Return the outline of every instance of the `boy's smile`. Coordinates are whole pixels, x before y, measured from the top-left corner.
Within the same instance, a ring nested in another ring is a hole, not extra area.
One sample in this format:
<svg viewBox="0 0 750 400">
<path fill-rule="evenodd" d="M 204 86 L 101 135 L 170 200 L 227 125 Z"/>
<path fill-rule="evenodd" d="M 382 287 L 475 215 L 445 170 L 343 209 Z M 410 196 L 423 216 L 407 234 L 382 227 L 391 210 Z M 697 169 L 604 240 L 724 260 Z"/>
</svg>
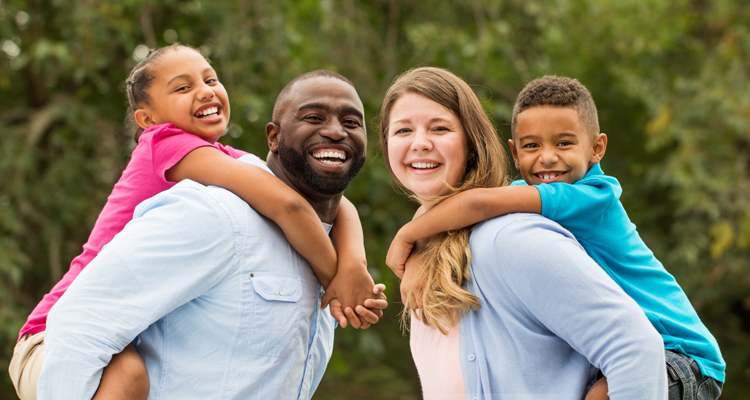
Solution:
<svg viewBox="0 0 750 400">
<path fill-rule="evenodd" d="M 515 126 L 515 139 L 509 142 L 516 166 L 520 171 L 526 183 L 531 185 L 557 182 L 574 183 L 583 178 L 591 166 L 599 162 L 605 153 L 607 138 L 605 134 L 588 132 L 581 122 L 577 111 L 571 108 L 544 105 L 530 108 L 518 114 Z"/>
</svg>

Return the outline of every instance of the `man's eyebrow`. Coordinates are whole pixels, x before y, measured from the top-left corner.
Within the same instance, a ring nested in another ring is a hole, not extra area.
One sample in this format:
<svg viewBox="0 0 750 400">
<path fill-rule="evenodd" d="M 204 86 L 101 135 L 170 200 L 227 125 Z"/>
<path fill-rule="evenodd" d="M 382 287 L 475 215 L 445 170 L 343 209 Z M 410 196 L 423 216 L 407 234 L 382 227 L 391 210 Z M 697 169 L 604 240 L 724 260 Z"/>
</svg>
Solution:
<svg viewBox="0 0 750 400">
<path fill-rule="evenodd" d="M 173 81 L 182 78 L 188 79 L 190 78 L 189 74 L 182 74 L 175 76 L 168 81 L 167 85 L 171 84 Z M 205 68 L 202 72 L 202 74 L 205 74 L 206 72 L 213 71 L 213 68 L 209 67 L 207 68 Z"/>
<path fill-rule="evenodd" d="M 302 111 L 310 109 L 318 109 L 328 111 L 332 108 L 328 105 L 323 103 L 312 102 L 314 103 L 308 103 L 301 105 L 298 109 L 298 111 Z M 342 114 L 352 114 L 358 117 L 358 118 L 363 119 L 364 117 L 363 113 L 355 107 L 348 106 L 344 106 L 341 108 Z"/>
</svg>

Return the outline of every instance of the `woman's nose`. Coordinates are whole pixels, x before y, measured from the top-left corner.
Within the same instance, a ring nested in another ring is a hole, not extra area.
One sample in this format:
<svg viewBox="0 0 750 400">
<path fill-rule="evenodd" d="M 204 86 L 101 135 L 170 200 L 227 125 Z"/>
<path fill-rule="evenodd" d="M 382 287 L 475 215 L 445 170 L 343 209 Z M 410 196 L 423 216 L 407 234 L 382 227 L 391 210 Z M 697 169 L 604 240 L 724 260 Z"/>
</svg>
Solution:
<svg viewBox="0 0 750 400">
<path fill-rule="evenodd" d="M 415 133 L 413 141 L 412 140 L 411 150 L 416 152 L 423 151 L 428 151 L 432 149 L 432 142 L 428 134 L 424 130 L 418 129 Z"/>
</svg>

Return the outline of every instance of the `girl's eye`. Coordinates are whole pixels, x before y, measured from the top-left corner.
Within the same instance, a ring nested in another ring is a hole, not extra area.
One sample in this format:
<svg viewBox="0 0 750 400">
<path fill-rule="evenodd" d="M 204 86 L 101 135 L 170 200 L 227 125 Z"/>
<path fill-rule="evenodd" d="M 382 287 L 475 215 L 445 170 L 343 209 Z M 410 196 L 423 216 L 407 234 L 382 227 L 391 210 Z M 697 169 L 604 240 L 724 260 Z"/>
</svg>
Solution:
<svg viewBox="0 0 750 400">
<path fill-rule="evenodd" d="M 177 92 L 184 91 L 189 89 L 189 86 L 185 85 L 178 87 L 175 91 Z"/>
<path fill-rule="evenodd" d="M 217 78 L 210 78 L 206 80 L 205 83 L 210 85 L 211 84 L 219 83 Z"/>
</svg>

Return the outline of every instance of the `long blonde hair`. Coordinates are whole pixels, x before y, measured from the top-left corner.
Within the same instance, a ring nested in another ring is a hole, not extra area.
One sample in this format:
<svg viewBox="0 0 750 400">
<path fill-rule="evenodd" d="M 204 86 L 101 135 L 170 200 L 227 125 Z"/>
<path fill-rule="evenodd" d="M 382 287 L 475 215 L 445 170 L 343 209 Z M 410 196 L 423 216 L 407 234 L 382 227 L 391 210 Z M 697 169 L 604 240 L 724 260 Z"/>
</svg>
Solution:
<svg viewBox="0 0 750 400">
<path fill-rule="evenodd" d="M 502 186 L 507 184 L 506 171 L 507 166 L 505 150 L 500 143 L 494 127 L 484 111 L 478 98 L 466 82 L 449 71 L 433 67 L 421 67 L 409 71 L 396 78 L 386 93 L 380 115 L 380 141 L 386 163 L 395 182 L 414 199 L 424 203 L 398 181 L 391 168 L 388 153 L 388 127 L 393 106 L 400 97 L 407 93 L 419 94 L 447 108 L 457 116 L 466 133 L 469 150 L 469 156 L 464 174 L 455 188 L 445 183 L 450 190 L 449 194 L 428 203 L 435 204 L 457 193 L 473 188 Z M 471 259 L 469 240 L 473 226 L 432 236 L 420 256 L 420 267 L 415 279 L 425 283 L 420 312 L 413 314 L 428 326 L 437 327 L 444 335 L 468 309 L 477 309 L 480 305 L 478 298 L 463 287 L 465 279 L 470 279 L 469 266 Z M 402 323 L 415 311 L 405 304 Z"/>
</svg>

